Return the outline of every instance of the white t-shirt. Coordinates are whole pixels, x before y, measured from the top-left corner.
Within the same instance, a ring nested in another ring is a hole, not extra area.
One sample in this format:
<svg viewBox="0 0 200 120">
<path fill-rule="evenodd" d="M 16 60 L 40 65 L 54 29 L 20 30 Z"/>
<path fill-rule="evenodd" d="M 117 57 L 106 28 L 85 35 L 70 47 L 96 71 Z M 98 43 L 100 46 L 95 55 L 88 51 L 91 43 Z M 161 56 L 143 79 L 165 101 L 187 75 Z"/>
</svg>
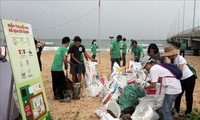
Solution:
<svg viewBox="0 0 200 120">
<path fill-rule="evenodd" d="M 161 76 L 162 80 L 162 85 L 165 90 L 165 93 L 168 94 L 178 94 L 182 92 L 180 81 L 181 80 L 179 80 L 175 78 L 169 77 L 165 77 L 168 76 L 174 76 L 169 70 L 159 65 L 155 65 L 151 67 L 150 71 L 151 79 L 152 79 L 151 82 L 158 82 L 158 80 Z"/>
<path fill-rule="evenodd" d="M 187 62 L 184 57 L 183 57 L 179 55 L 178 55 L 174 61 L 174 64 L 178 66 L 178 65 L 183 64 L 183 68 L 182 73 L 183 71 L 183 77 L 182 75 L 181 80 L 184 80 L 192 76 L 193 74 L 189 68 L 188 69 Z"/>
</svg>

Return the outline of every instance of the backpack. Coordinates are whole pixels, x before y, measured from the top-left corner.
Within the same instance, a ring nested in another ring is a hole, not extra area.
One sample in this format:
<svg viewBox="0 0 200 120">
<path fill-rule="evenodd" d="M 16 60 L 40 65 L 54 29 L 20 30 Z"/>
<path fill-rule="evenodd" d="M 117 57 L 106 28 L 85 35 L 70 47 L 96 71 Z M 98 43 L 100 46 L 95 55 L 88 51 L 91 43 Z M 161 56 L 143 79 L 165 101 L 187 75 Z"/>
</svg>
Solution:
<svg viewBox="0 0 200 120">
<path fill-rule="evenodd" d="M 187 65 L 188 67 L 191 71 L 195 77 L 195 79 L 197 79 L 197 75 L 196 71 L 193 67 L 188 64 Z"/>
<path fill-rule="evenodd" d="M 175 77 L 178 79 L 180 79 L 181 78 L 183 74 L 181 69 L 177 66 L 173 64 L 167 63 L 161 63 L 163 64 L 158 64 L 161 66 L 169 70 L 174 76 Z"/>
</svg>

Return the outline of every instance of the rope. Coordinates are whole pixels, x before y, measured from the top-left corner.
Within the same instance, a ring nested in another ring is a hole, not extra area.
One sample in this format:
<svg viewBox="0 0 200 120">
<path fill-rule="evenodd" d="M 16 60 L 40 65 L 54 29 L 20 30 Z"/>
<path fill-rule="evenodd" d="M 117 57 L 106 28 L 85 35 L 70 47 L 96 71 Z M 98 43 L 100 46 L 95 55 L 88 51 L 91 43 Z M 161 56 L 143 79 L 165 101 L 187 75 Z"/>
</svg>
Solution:
<svg viewBox="0 0 200 120">
<path fill-rule="evenodd" d="M 73 23 L 73 22 L 78 20 L 92 13 L 98 9 L 96 8 L 84 14 L 83 15 L 73 19 L 72 20 L 65 23 L 63 23 L 59 25 L 49 27 L 45 28 L 37 29 L 32 29 L 37 32 L 38 31 L 48 30 L 53 29 L 59 28 L 71 23 Z"/>
</svg>

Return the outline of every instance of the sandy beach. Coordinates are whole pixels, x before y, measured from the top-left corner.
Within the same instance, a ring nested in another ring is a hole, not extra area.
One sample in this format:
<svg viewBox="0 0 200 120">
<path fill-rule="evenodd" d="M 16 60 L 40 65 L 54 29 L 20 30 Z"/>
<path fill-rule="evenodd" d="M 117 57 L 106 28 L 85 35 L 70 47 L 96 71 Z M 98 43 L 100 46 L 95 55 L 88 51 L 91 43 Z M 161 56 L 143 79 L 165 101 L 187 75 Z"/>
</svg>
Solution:
<svg viewBox="0 0 200 120">
<path fill-rule="evenodd" d="M 62 103 L 57 100 L 53 100 L 52 82 L 50 68 L 54 57 L 55 51 L 43 51 L 42 54 L 41 58 L 43 67 L 42 76 L 48 101 L 48 105 L 50 110 L 50 114 L 51 114 L 53 120 L 99 120 L 99 117 L 95 114 L 95 110 L 101 107 L 101 99 L 100 97 L 88 98 L 82 98 L 79 100 L 74 100 L 69 103 Z M 98 53 L 96 59 L 100 62 L 98 65 L 98 75 L 102 78 L 105 74 L 108 78 L 110 75 L 110 68 L 111 64 L 110 59 L 109 52 L 101 52 L 100 57 L 101 58 L 99 61 L 99 55 Z M 189 56 L 185 55 L 187 56 L 185 57 L 189 64 L 195 68 L 198 74 L 199 77 L 200 75 L 200 56 Z M 193 108 L 197 108 L 200 109 L 200 103 L 199 105 L 200 97 L 200 86 L 199 88 L 200 82 L 200 78 L 196 79 L 196 84 L 194 92 L 194 101 Z M 182 112 L 185 108 L 185 97 L 182 98 L 181 108 Z M 128 64 L 131 56 L 129 52 L 127 55 L 127 62 Z M 123 72 L 125 72 L 125 70 L 128 65 L 127 63 L 127 66 L 122 68 Z M 71 76 L 69 73 L 69 77 L 71 80 Z"/>
</svg>

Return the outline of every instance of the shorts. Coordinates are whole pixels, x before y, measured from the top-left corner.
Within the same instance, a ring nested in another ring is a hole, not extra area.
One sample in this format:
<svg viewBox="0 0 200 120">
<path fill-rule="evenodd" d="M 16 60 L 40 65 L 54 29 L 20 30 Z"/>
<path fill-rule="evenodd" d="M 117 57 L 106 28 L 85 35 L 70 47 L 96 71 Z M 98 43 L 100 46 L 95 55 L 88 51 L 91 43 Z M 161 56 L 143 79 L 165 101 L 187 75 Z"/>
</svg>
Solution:
<svg viewBox="0 0 200 120">
<path fill-rule="evenodd" d="M 83 64 L 72 64 L 74 65 L 70 64 L 70 74 L 79 74 L 83 73 Z"/>
</svg>

